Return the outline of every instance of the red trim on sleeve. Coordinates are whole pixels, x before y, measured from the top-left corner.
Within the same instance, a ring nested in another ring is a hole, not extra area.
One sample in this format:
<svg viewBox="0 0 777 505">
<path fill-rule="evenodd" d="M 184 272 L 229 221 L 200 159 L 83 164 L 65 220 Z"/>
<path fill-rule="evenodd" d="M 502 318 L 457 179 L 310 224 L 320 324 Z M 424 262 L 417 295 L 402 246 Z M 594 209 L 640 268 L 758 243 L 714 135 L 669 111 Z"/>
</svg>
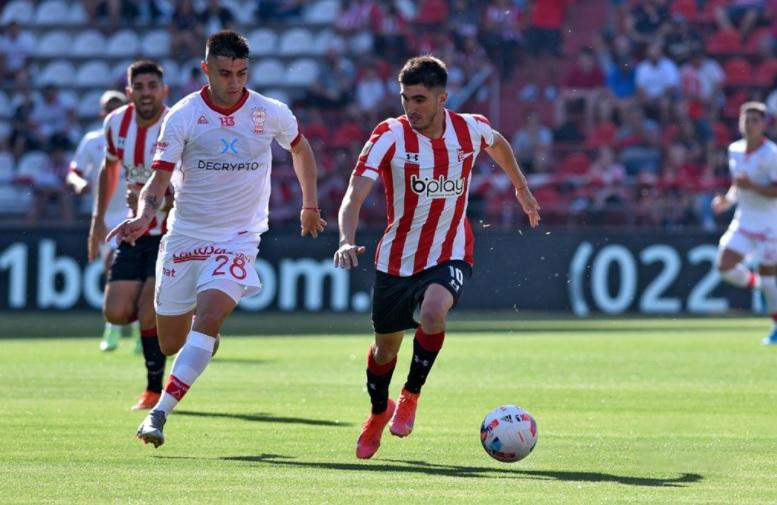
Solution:
<svg viewBox="0 0 777 505">
<path fill-rule="evenodd" d="M 379 174 L 379 170 L 375 169 L 376 168 L 369 167 L 363 162 L 359 161 L 361 162 L 358 162 L 354 170 L 353 175 L 361 176 L 367 171 L 371 171 Z"/>
<path fill-rule="evenodd" d="M 222 115 L 230 116 L 231 115 L 243 106 L 249 97 L 249 93 L 247 89 L 243 88 L 243 92 L 241 97 L 234 105 L 229 108 L 224 108 L 219 106 L 212 102 L 208 87 L 207 85 L 202 88 L 200 93 L 203 100 L 210 108 Z"/>
<path fill-rule="evenodd" d="M 77 164 L 75 161 L 71 161 L 69 165 L 69 172 L 72 172 L 82 177 L 84 176 L 82 171 L 78 168 Z"/>
<path fill-rule="evenodd" d="M 152 164 L 152 170 L 163 170 L 172 171 L 175 167 L 175 163 L 170 162 L 162 160 L 154 160 Z"/>
<path fill-rule="evenodd" d="M 484 116 L 480 114 L 472 114 L 472 117 L 478 121 L 479 121 L 490 126 L 491 126 L 491 124 L 489 120 Z"/>
<path fill-rule="evenodd" d="M 300 132 L 298 132 L 298 134 L 295 138 L 290 144 L 290 147 L 293 148 L 300 142 L 302 137 L 302 133 Z"/>
<path fill-rule="evenodd" d="M 112 130 L 109 126 L 106 137 L 107 151 L 111 156 L 117 157 L 117 153 L 112 139 Z"/>
</svg>

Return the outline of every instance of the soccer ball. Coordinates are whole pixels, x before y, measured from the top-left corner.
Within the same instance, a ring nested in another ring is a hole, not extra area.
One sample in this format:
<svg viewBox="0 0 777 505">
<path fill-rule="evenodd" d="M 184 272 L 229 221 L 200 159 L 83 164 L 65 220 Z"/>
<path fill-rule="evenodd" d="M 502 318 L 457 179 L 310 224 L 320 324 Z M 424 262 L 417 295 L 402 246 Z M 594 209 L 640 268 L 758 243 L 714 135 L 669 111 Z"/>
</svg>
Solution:
<svg viewBox="0 0 777 505">
<path fill-rule="evenodd" d="M 530 413 L 523 408 L 512 405 L 503 405 L 493 410 L 484 418 L 480 432 L 482 445 L 486 452 L 495 459 L 502 462 L 515 462 L 523 459 L 531 453 L 537 443 L 538 433 L 536 421 Z"/>
</svg>

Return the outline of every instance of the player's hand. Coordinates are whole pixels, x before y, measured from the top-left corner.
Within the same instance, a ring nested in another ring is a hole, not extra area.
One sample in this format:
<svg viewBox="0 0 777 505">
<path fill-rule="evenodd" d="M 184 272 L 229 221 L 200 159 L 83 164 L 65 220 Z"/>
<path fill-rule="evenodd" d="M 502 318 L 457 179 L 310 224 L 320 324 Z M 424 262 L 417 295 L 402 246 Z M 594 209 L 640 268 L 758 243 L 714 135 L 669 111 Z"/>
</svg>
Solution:
<svg viewBox="0 0 777 505">
<path fill-rule="evenodd" d="M 734 177 L 733 182 L 736 187 L 740 189 L 751 189 L 754 187 L 754 183 L 752 181 L 746 174 L 741 174 Z"/>
<path fill-rule="evenodd" d="M 334 263 L 335 267 L 339 267 L 348 270 L 353 267 L 358 267 L 358 260 L 357 256 L 364 253 L 366 251 L 366 247 L 352 244 L 342 244 L 334 255 Z"/>
<path fill-rule="evenodd" d="M 717 194 L 712 200 L 711 205 L 712 209 L 715 214 L 720 214 L 727 211 L 731 207 L 732 203 L 723 195 Z"/>
<path fill-rule="evenodd" d="M 148 220 L 141 217 L 135 217 L 137 218 L 127 219 L 112 230 L 107 235 L 106 242 L 116 236 L 120 242 L 126 242 L 133 246 L 134 246 L 137 239 L 144 234 L 150 224 Z"/>
<path fill-rule="evenodd" d="M 91 223 L 88 241 L 88 260 L 91 262 L 100 256 L 100 246 L 106 239 L 106 227 L 104 221 L 100 219 L 93 218 Z"/>
<path fill-rule="evenodd" d="M 301 232 L 301 236 L 305 236 L 309 234 L 314 238 L 317 238 L 318 234 L 323 231 L 327 223 L 324 219 L 321 218 L 320 211 L 312 209 L 302 209 L 300 214 Z"/>
<path fill-rule="evenodd" d="M 515 195 L 523 210 L 528 217 L 530 226 L 534 228 L 538 226 L 541 220 L 539 212 L 540 207 L 527 185 L 515 190 Z"/>
</svg>

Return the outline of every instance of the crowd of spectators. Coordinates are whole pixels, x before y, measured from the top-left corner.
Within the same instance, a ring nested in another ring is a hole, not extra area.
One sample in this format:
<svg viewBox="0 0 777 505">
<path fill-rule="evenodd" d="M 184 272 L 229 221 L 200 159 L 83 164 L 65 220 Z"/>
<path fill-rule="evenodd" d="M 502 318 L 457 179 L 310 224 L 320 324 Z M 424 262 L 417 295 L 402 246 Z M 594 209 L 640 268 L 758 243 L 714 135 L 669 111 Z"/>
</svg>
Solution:
<svg viewBox="0 0 777 505">
<path fill-rule="evenodd" d="M 708 208 L 711 197 L 728 186 L 726 145 L 736 137 L 737 106 L 748 99 L 762 99 L 777 114 L 775 47 L 777 39 L 777 0 L 595 0 L 608 15 L 599 15 L 582 42 L 571 44 L 566 39 L 586 21 L 575 14 L 586 2 L 575 0 L 419 0 L 341 0 L 339 12 L 329 27 L 340 43 L 331 44 L 318 60 L 318 77 L 307 88 L 289 90 L 289 101 L 317 155 L 321 208 L 332 223 L 355 161 L 371 127 L 386 117 L 401 115 L 396 74 L 407 57 L 430 52 L 448 62 L 450 95 L 463 100 L 462 111 L 489 113 L 494 103 L 516 102 L 520 115 L 502 119 L 498 127 L 512 143 L 549 222 L 569 226 L 594 225 L 656 226 L 668 229 L 714 229 L 718 224 Z M 10 127 L 0 133 L 0 158 L 18 161 L 26 153 L 37 150 L 49 154 L 37 174 L 15 174 L 13 182 L 32 196 L 26 218 L 28 223 L 79 219 L 64 185 L 67 160 L 86 126 L 75 115 L 76 105 L 51 84 L 35 88 L 28 64 L 35 56 L 35 40 L 16 23 L 8 23 L 0 39 L 0 85 L 9 98 Z M 259 26 L 281 29 L 300 25 L 308 3 L 300 0 L 258 0 L 251 20 L 230 8 L 232 3 L 215 0 L 82 0 L 90 24 L 108 33 L 123 28 L 142 30 L 163 27 L 170 31 L 170 56 L 186 69 L 186 77 L 171 90 L 169 104 L 204 85 L 204 78 L 192 61 L 200 57 L 206 36 L 225 27 L 246 32 Z M 484 227 L 516 228 L 523 220 L 506 177 L 482 154 L 473 174 L 470 216 Z M 279 148 L 275 152 L 271 216 L 274 226 L 296 225 L 300 195 L 288 154 Z M 381 191 L 374 190 L 361 215 L 366 225 L 385 227 L 385 204 Z M 735 81 L 733 61 L 769 72 Z M 715 50 L 716 39 L 733 35 L 740 49 Z M 470 90 L 466 84 L 490 71 L 490 80 Z M 81 201 L 81 219 L 90 208 Z"/>
</svg>

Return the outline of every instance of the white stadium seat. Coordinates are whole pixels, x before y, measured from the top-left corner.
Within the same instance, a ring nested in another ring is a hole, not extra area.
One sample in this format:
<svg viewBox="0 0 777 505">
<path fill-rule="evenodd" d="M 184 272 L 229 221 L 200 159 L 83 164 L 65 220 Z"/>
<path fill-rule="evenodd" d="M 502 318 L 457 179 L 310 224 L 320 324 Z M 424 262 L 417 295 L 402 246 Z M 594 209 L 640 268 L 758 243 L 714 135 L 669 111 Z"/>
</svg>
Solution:
<svg viewBox="0 0 777 505">
<path fill-rule="evenodd" d="M 318 65 L 315 60 L 308 58 L 302 58 L 293 61 L 288 65 L 285 76 L 284 83 L 288 86 L 302 86 L 306 87 L 313 83 L 318 76 L 319 70 Z"/>
<path fill-rule="evenodd" d="M 100 87 L 109 86 L 112 82 L 112 77 L 107 64 L 102 61 L 90 61 L 79 67 L 76 74 L 75 83 L 76 86 L 93 88 L 94 87 Z"/>
<path fill-rule="evenodd" d="M 132 30 L 121 30 L 110 37 L 108 41 L 105 53 L 107 56 L 118 57 L 129 56 L 134 57 L 140 53 L 140 41 L 136 32 Z"/>
<path fill-rule="evenodd" d="M 111 65 L 110 75 L 111 83 L 119 83 L 123 86 L 126 86 L 127 80 L 127 71 L 128 67 L 132 64 L 134 60 L 129 59 L 125 59 Z"/>
<path fill-rule="evenodd" d="M 81 2 L 74 2 L 71 6 L 68 14 L 68 18 L 67 23 L 73 25 L 77 25 L 82 26 L 88 24 L 89 20 L 85 10 Z"/>
<path fill-rule="evenodd" d="M 33 3 L 25 0 L 13 0 L 4 7 L 0 24 L 5 25 L 12 21 L 15 21 L 23 25 L 32 23 L 34 16 L 34 8 Z"/>
<path fill-rule="evenodd" d="M 13 110 L 8 96 L 4 91 L 0 90 L 0 118 L 9 118 L 13 114 Z"/>
<path fill-rule="evenodd" d="M 178 64 L 175 60 L 169 59 L 164 59 L 161 63 L 164 73 L 164 80 L 166 85 L 173 86 L 177 86 L 182 82 L 182 71 Z"/>
<path fill-rule="evenodd" d="M 248 36 L 248 40 L 251 51 L 251 55 L 269 55 L 275 52 L 278 41 L 278 35 L 272 30 L 264 28 L 260 28 L 251 32 Z"/>
<path fill-rule="evenodd" d="M 35 12 L 34 21 L 35 25 L 44 26 L 61 25 L 69 22 L 70 18 L 70 9 L 67 3 L 62 0 L 47 0 L 39 4 Z"/>
<path fill-rule="evenodd" d="M 337 0 L 319 0 L 306 8 L 303 17 L 304 21 L 308 24 L 332 24 L 338 18 L 340 11 L 340 2 Z"/>
<path fill-rule="evenodd" d="M 251 67 L 251 83 L 256 87 L 278 85 L 283 84 L 285 77 L 285 68 L 279 60 L 273 59 L 264 59 Z"/>
<path fill-rule="evenodd" d="M 81 96 L 77 106 L 77 115 L 81 118 L 94 118 L 100 116 L 100 103 L 99 103 L 103 90 L 94 89 Z"/>
<path fill-rule="evenodd" d="M 302 28 L 294 28 L 284 32 L 281 36 L 279 47 L 279 54 L 283 55 L 310 54 L 314 41 L 313 36 L 309 30 Z"/>
<path fill-rule="evenodd" d="M 374 45 L 374 41 L 372 33 L 366 31 L 355 35 L 351 37 L 349 42 L 350 50 L 357 54 L 363 54 L 372 51 Z"/>
<path fill-rule="evenodd" d="M 72 44 L 72 40 L 69 34 L 63 31 L 53 31 L 45 34 L 39 41 L 36 50 L 36 56 L 49 57 L 64 56 L 69 54 Z"/>
<path fill-rule="evenodd" d="M 38 85 L 53 84 L 59 86 L 72 86 L 76 73 L 74 66 L 69 61 L 57 60 L 58 61 L 53 61 L 46 65 L 38 75 Z"/>
<path fill-rule="evenodd" d="M 14 185 L 8 184 L 0 184 L 0 212 L 11 214 L 25 214 L 28 210 L 32 201 L 32 193 L 24 188 L 20 188 Z"/>
<path fill-rule="evenodd" d="M 14 158 L 9 152 L 5 151 L 0 151 L 0 183 L 8 183 L 12 181 L 15 173 L 14 168 Z"/>
<path fill-rule="evenodd" d="M 44 171 L 49 161 L 48 157 L 44 152 L 38 151 L 29 151 L 20 158 L 17 168 L 17 177 L 34 182 L 39 174 Z"/>
<path fill-rule="evenodd" d="M 81 57 L 87 57 L 91 56 L 102 55 L 106 45 L 106 39 L 101 33 L 95 30 L 88 30 L 78 34 L 75 38 L 72 45 L 70 53 L 74 56 Z"/>
<path fill-rule="evenodd" d="M 142 50 L 142 54 L 149 57 L 156 58 L 167 56 L 170 54 L 170 46 L 171 42 L 169 33 L 165 30 L 157 29 L 159 30 L 152 30 L 144 34 L 141 41 Z"/>
<path fill-rule="evenodd" d="M 60 88 L 58 91 L 58 98 L 61 104 L 70 109 L 75 109 L 79 101 L 79 96 L 74 90 L 65 88 Z"/>
<path fill-rule="evenodd" d="M 343 37 L 330 30 L 323 30 L 314 37 L 314 43 L 311 51 L 312 53 L 321 55 L 326 53 L 331 49 L 337 49 L 339 53 L 342 53 L 346 45 L 345 40 Z"/>
</svg>

